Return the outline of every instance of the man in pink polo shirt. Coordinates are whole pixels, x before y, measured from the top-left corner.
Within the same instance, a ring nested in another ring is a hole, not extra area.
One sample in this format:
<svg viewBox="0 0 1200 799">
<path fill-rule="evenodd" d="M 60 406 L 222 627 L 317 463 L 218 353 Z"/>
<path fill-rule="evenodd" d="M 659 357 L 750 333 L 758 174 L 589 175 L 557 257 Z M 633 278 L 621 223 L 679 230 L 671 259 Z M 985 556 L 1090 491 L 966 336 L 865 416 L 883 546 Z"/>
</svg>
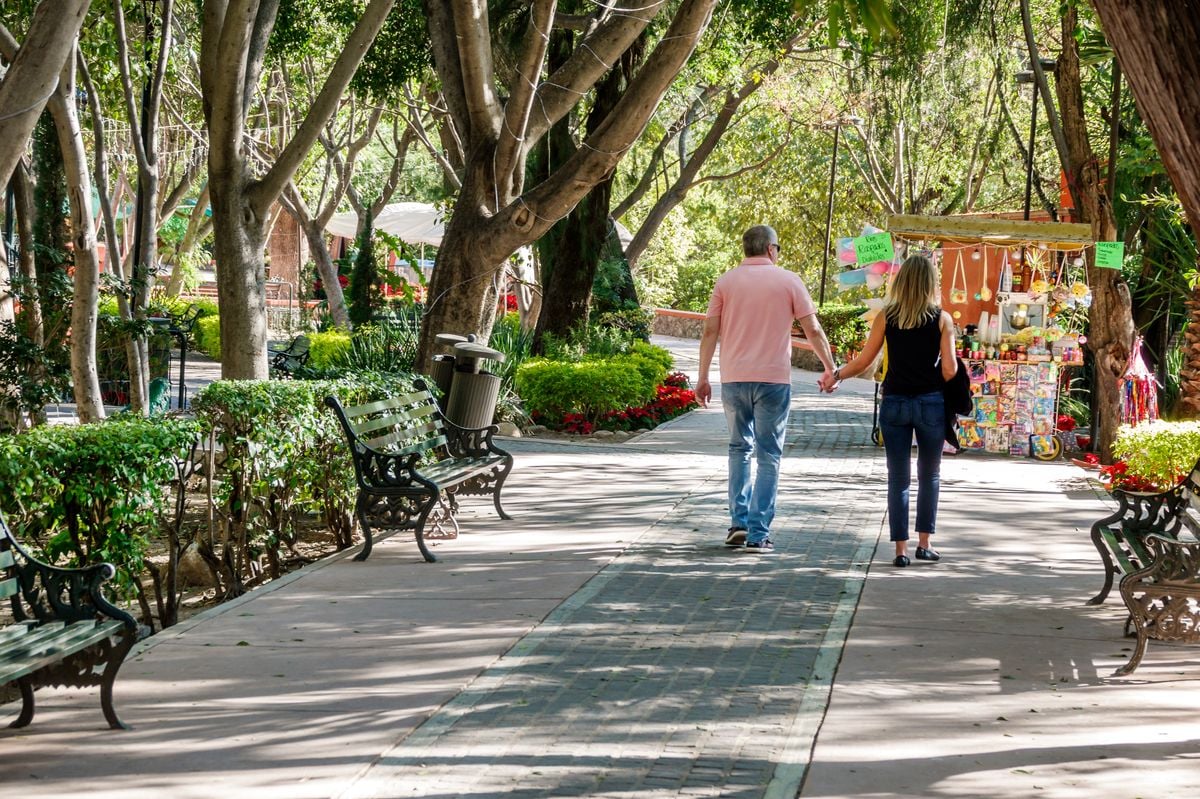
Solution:
<svg viewBox="0 0 1200 799">
<path fill-rule="evenodd" d="M 775 548 L 769 530 L 774 517 L 779 471 L 791 393 L 791 332 L 793 320 L 799 320 L 809 342 L 825 369 L 824 379 L 831 379 L 835 361 L 808 291 L 799 275 L 776 266 L 781 251 L 776 232 L 769 226 L 757 225 L 743 233 L 744 260 L 717 280 L 710 300 L 700 346 L 700 367 L 696 395 L 705 408 L 713 393 L 708 372 L 719 341 L 720 347 L 721 397 L 730 433 L 728 494 L 731 522 L 725 545 L 768 554 Z M 751 454 L 757 467 L 751 480 Z"/>
</svg>

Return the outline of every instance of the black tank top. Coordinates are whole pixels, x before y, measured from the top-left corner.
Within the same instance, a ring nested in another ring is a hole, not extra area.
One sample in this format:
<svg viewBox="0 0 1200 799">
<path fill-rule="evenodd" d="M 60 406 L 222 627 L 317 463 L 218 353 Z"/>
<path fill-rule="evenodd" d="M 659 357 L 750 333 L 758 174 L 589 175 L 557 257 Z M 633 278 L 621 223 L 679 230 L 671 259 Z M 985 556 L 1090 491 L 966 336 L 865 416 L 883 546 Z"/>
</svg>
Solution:
<svg viewBox="0 0 1200 799">
<path fill-rule="evenodd" d="M 885 338 L 887 349 L 887 369 L 882 385 L 883 395 L 915 396 L 943 390 L 944 382 L 940 371 L 941 311 L 938 309 L 916 328 L 900 329 L 888 318 L 885 327 Z"/>
</svg>

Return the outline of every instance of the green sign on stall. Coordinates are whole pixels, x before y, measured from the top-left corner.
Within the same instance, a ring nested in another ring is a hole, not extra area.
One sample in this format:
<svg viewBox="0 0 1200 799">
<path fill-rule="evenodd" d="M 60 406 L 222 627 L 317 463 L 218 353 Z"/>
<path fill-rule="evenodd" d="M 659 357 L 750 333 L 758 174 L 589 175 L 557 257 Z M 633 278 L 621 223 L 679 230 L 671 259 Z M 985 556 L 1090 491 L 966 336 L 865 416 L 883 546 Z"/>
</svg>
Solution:
<svg viewBox="0 0 1200 799">
<path fill-rule="evenodd" d="M 884 232 L 855 238 L 853 242 L 857 264 L 869 264 L 881 261 L 891 261 L 894 257 L 894 251 L 891 233 Z"/>
<path fill-rule="evenodd" d="M 1122 268 L 1124 252 L 1124 242 L 1097 242 L 1095 246 L 1096 248 L 1095 259 L 1095 266 L 1099 267 L 1117 269 Z"/>
</svg>

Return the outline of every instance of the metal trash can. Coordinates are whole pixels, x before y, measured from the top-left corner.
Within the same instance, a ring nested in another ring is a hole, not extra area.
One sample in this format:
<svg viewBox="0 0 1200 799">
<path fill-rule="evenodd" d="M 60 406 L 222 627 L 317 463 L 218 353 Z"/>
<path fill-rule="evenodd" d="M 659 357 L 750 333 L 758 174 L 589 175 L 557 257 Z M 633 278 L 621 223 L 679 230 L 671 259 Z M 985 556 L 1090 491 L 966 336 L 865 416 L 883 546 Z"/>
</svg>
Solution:
<svg viewBox="0 0 1200 799">
<path fill-rule="evenodd" d="M 504 361 L 506 355 L 501 352 L 470 341 L 454 344 L 455 362 L 453 379 L 445 409 L 446 418 L 458 425 L 470 428 L 486 427 L 493 422 L 501 382 L 498 376 L 482 370 L 480 362 L 484 360 Z"/>
<path fill-rule="evenodd" d="M 444 410 L 450 392 L 455 369 L 456 357 L 452 354 L 439 354 L 433 356 L 430 371 L 430 375 L 440 392 L 440 403 Z M 444 333 L 435 335 L 435 342 L 439 345 L 449 347 L 459 343 L 468 342 L 468 338 L 455 334 Z"/>
</svg>

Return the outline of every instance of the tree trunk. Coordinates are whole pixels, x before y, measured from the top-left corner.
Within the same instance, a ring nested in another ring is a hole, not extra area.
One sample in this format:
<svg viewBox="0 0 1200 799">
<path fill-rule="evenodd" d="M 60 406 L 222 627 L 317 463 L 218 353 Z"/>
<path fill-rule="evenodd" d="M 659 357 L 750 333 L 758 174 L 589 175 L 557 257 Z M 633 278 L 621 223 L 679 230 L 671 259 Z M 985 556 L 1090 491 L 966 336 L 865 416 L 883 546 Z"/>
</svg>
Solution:
<svg viewBox="0 0 1200 799">
<path fill-rule="evenodd" d="M 75 107 L 74 56 L 68 58 L 57 89 L 47 105 L 53 116 L 61 147 L 70 200 L 74 262 L 74 294 L 71 318 L 70 358 L 74 397 L 80 422 L 101 421 L 105 416 L 97 372 L 96 352 L 97 312 L 99 297 L 99 263 L 91 204 L 91 183 L 82 133 Z"/>
<path fill-rule="evenodd" d="M 544 27 L 531 26 L 507 100 L 500 99 L 485 4 L 466 0 L 444 3 L 425 1 L 435 65 L 456 131 L 464 138 L 466 155 L 462 188 L 443 241 L 429 293 L 429 305 L 423 323 L 418 363 L 422 368 L 432 351 L 432 334 L 442 332 L 489 334 L 495 315 L 495 302 L 506 258 L 520 247 L 540 238 L 556 221 L 566 216 L 594 185 L 605 179 L 643 131 L 644 127 L 708 26 L 715 0 L 685 0 L 677 7 L 664 34 L 605 121 L 565 165 L 525 192 L 527 153 L 556 122 L 568 114 L 638 38 L 659 7 L 645 17 L 617 14 L 601 22 L 587 42 L 549 80 L 541 81 L 545 36 L 536 35 L 553 22 L 554 2 L 534 3 L 532 23 L 540 17 Z"/>
<path fill-rule="evenodd" d="M 92 118 L 94 157 L 94 181 L 104 227 L 104 238 L 108 245 L 108 260 L 110 272 L 124 287 L 125 283 L 124 267 L 120 255 L 115 215 L 109 193 L 109 178 L 107 146 L 99 97 L 84 61 L 81 56 L 78 60 L 84 90 L 87 94 Z M 144 339 L 139 347 L 139 336 L 123 333 L 129 382 L 129 406 L 144 415 L 149 414 L 148 391 L 148 361 Z M 129 291 L 122 290 L 117 293 L 118 312 L 122 322 L 127 324 L 133 320 L 133 310 Z"/>
<path fill-rule="evenodd" d="M 1200 99 L 1195 90 L 1195 77 L 1200 71 L 1200 17 L 1195 0 L 1093 0 L 1093 4 L 1124 76 L 1130 88 L 1193 230 L 1200 230 Z M 1181 406 L 1194 415 L 1200 415 L 1200 347 L 1188 346 L 1185 351 L 1181 380 Z M 1193 303 L 1188 328 L 1189 344 L 1193 342 L 1200 309 Z"/>
<path fill-rule="evenodd" d="M 265 272 L 264 253 L 269 217 L 258 215 L 246 195 L 246 175 L 210 176 L 210 191 L 212 203 L 214 232 L 214 255 L 217 265 L 218 297 L 223 379 L 246 379 L 265 380 L 269 377 L 267 354 L 267 321 L 265 311 Z"/>
<path fill-rule="evenodd" d="M 1200 285 L 1197 286 L 1187 304 L 1188 313 L 1184 336 L 1184 358 L 1180 376 L 1181 392 L 1179 403 L 1180 411 L 1190 418 L 1200 417 Z"/>
<path fill-rule="evenodd" d="M 182 291 L 184 276 L 184 258 L 190 254 L 211 229 L 211 220 L 204 214 L 210 203 L 208 185 L 206 181 L 189 216 L 187 229 L 182 239 L 169 257 L 168 261 L 172 268 L 165 290 L 167 297 L 178 297 Z"/>
<path fill-rule="evenodd" d="M 37 274 L 34 256 L 35 248 L 33 231 L 35 211 L 32 182 L 24 165 L 18 164 L 12 175 L 19 251 L 19 268 L 26 287 L 26 294 L 22 309 L 22 315 L 25 320 L 25 334 L 36 347 L 43 348 L 45 340 L 41 301 L 39 297 Z"/>
<path fill-rule="evenodd" d="M 1120 422 L 1120 380 L 1125 370 L 1136 332 L 1133 327 L 1130 291 L 1119 270 L 1095 268 L 1093 252 L 1089 252 L 1087 274 L 1093 297 L 1089 318 L 1088 347 L 1094 356 L 1094 382 L 1092 398 L 1097 424 L 1093 441 L 1105 463 L 1112 460 L 1111 448 Z M 1069 162 L 1066 166 L 1079 220 L 1092 225 L 1094 239 L 1098 241 L 1116 241 L 1116 224 L 1100 166 L 1089 141 L 1081 86 L 1078 47 L 1074 34 L 1077 22 L 1077 11 L 1070 6 L 1064 12 L 1062 23 L 1064 47 L 1059 57 L 1056 85 Z"/>
<path fill-rule="evenodd" d="M 588 322 L 593 286 L 608 235 L 614 170 L 597 183 L 588 194 L 550 233 L 551 246 L 542 249 L 543 303 L 535 331 L 534 350 L 541 353 L 546 333 L 565 339 L 572 329 Z M 592 134 L 604 123 L 619 101 L 626 74 L 632 71 L 641 53 L 633 50 L 596 85 L 595 99 L 587 120 L 587 134 Z M 568 119 L 563 119 L 553 127 L 547 138 L 548 173 L 560 168 L 576 150 L 571 138 Z"/>
<path fill-rule="evenodd" d="M 464 185 L 446 230 L 428 288 L 416 369 L 425 370 L 433 353 L 433 338 L 437 333 L 489 335 L 495 320 L 497 299 L 505 270 L 505 262 L 514 249 L 498 242 L 486 227 L 491 220 L 485 210 L 489 199 L 485 190 L 491 186 L 483 178 L 490 160 L 483 152 L 471 160 L 478 167 Z"/>
<path fill-rule="evenodd" d="M 1200 230 L 1200 97 L 1195 90 L 1195 76 L 1200 73 L 1200 11 L 1195 0 L 1093 0 L 1109 44 L 1115 53 L 1122 72 L 1132 91 L 1141 116 L 1148 128 L 1193 229 Z"/>
<path fill-rule="evenodd" d="M 317 274 L 325 291 L 328 309 L 333 323 L 338 329 L 349 330 L 351 325 L 343 290 L 338 279 L 338 272 L 327 246 L 324 231 L 316 220 L 296 218 L 308 241 L 310 250 L 316 265 Z"/>
<path fill-rule="evenodd" d="M 612 182 L 610 177 L 598 184 L 561 224 L 562 228 L 554 239 L 554 246 L 543 258 L 543 302 L 535 333 L 535 351 L 541 352 L 544 335 L 550 334 L 564 339 L 575 328 L 588 322 L 592 291 L 601 255 L 607 238 Z"/>
<path fill-rule="evenodd" d="M 253 179 L 244 141 L 245 121 L 259 81 L 279 3 L 273 0 L 247 6 L 208 0 L 204 1 L 200 55 L 201 90 L 209 136 L 209 175 L 214 225 L 222 351 L 222 376 L 226 379 L 264 379 L 268 378 L 264 250 L 271 208 L 314 145 L 365 54 L 381 28 L 396 0 L 370 0 L 345 42 L 322 87 L 296 129 L 296 133 L 261 177 Z"/>
</svg>

